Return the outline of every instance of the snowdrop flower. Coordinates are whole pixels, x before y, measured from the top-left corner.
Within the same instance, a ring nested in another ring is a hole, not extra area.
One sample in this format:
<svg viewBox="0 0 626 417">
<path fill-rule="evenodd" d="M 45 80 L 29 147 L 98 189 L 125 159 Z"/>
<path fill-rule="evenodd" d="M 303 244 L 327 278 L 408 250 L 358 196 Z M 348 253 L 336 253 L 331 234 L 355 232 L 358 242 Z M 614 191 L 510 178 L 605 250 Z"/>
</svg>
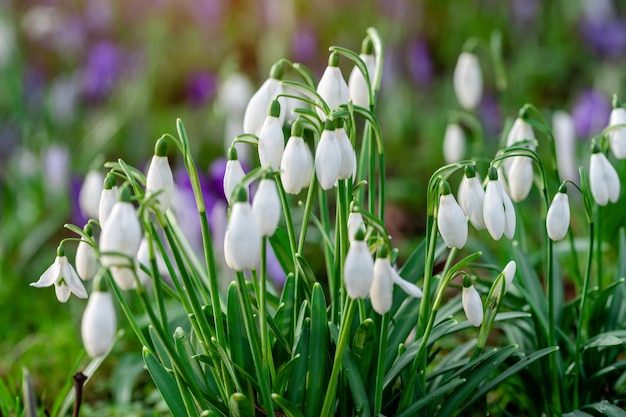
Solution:
<svg viewBox="0 0 626 417">
<path fill-rule="evenodd" d="M 471 279 L 466 275 L 463 280 L 462 299 L 463 308 L 469 322 L 476 327 L 478 327 L 482 324 L 483 318 L 483 305 L 479 293 L 471 283 Z"/>
<path fill-rule="evenodd" d="M 76 271 L 79 277 L 83 280 L 90 280 L 95 276 L 98 271 L 98 262 L 96 252 L 92 245 L 83 240 L 81 240 L 78 245 L 75 258 Z M 88 223 L 84 228 L 84 233 L 91 237 L 93 234 L 93 227 Z"/>
<path fill-rule="evenodd" d="M 403 279 L 393 267 L 392 269 L 392 279 L 393 283 L 397 285 L 405 292 L 410 296 L 414 298 L 420 298 L 424 295 L 420 288 L 416 285 L 410 282 Z"/>
<path fill-rule="evenodd" d="M 446 180 L 441 183 L 441 191 L 437 213 L 437 224 L 439 231 L 449 249 L 454 247 L 460 249 L 465 245 L 468 233 L 468 228 L 465 214 L 450 191 L 450 187 Z"/>
<path fill-rule="evenodd" d="M 274 170 L 279 170 L 285 144 L 282 127 L 283 124 L 279 117 L 281 108 L 278 100 L 272 100 L 269 113 L 259 134 L 258 141 L 258 151 L 261 167 L 265 168 L 270 167 Z"/>
<path fill-rule="evenodd" d="M 369 109 L 370 107 L 370 97 L 369 95 L 370 87 L 363 73 L 355 66 L 350 74 L 348 82 L 349 96 L 354 104 Z M 368 36 L 363 42 L 360 55 L 359 56 L 363 61 L 367 70 L 370 83 L 372 83 L 375 71 L 376 63 L 376 58 L 373 53 L 373 47 L 371 39 Z"/>
<path fill-rule="evenodd" d="M 335 120 L 337 124 L 335 130 L 336 138 L 336 142 L 339 146 L 341 157 L 341 162 L 338 179 L 345 179 L 356 176 L 356 153 L 343 126 L 343 119 L 340 118 Z"/>
<path fill-rule="evenodd" d="M 239 189 L 236 199 L 232 205 L 231 213 L 226 232 L 224 242 L 224 252 L 227 265 L 232 269 L 236 271 L 242 271 L 248 269 L 255 269 L 259 266 L 261 243 L 261 233 L 256 219 L 251 206 L 248 202 L 247 190 Z"/>
<path fill-rule="evenodd" d="M 230 206 L 232 199 L 232 195 L 245 176 L 245 173 L 237 157 L 237 152 L 235 147 L 230 147 L 228 153 L 228 160 L 226 166 L 223 180 L 224 194 Z M 247 185 L 244 190 L 248 191 Z"/>
<path fill-rule="evenodd" d="M 104 227 L 113 208 L 119 199 L 119 192 L 116 183 L 115 174 L 110 173 L 106 176 L 100 198 L 99 205 L 98 216 L 101 229 Z"/>
<path fill-rule="evenodd" d="M 462 127 L 456 123 L 450 123 L 446 128 L 443 141 L 443 153 L 446 164 L 456 163 L 464 158 L 466 151 L 466 139 Z"/>
<path fill-rule="evenodd" d="M 129 186 L 125 185 L 120 192 L 120 199 L 113 208 L 109 217 L 102 230 L 100 238 L 100 250 L 103 254 L 101 260 L 102 265 L 109 268 L 114 279 L 118 286 L 123 290 L 131 289 L 135 283 L 135 264 L 130 260 L 136 258 L 142 236 L 140 224 L 134 207 L 130 201 L 130 193 Z M 122 254 L 104 254 L 108 252 L 116 252 Z"/>
<path fill-rule="evenodd" d="M 339 60 L 339 54 L 335 52 L 332 52 L 329 58 L 328 65 L 323 74 L 320 80 L 316 91 L 328 106 L 330 111 L 337 109 L 342 104 L 347 104 L 350 97 L 348 86 L 338 66 Z M 323 121 L 326 117 L 323 110 L 317 107 L 317 113 Z"/>
<path fill-rule="evenodd" d="M 283 67 L 282 63 L 277 63 L 272 66 L 269 77 L 259 89 L 251 98 L 247 106 L 244 114 L 243 127 L 244 133 L 253 134 L 258 136 L 266 118 L 270 103 L 283 93 L 283 88 L 280 82 L 283 74 Z M 286 109 L 284 97 L 278 98 L 281 109 Z M 282 125 L 284 121 L 284 111 L 279 116 Z"/>
<path fill-rule="evenodd" d="M 565 184 L 562 184 L 555 196 L 548 210 L 546 221 L 546 226 L 548 235 L 554 242 L 564 238 L 569 228 L 570 220 L 570 212 L 569 201 Z"/>
<path fill-rule="evenodd" d="M 521 156 L 514 156 L 516 157 L 506 158 L 512 161 L 509 166 L 507 174 L 508 192 L 512 201 L 517 202 L 523 201 L 528 195 L 532 187 L 534 174 L 533 169 L 533 162 L 529 157 Z"/>
<path fill-rule="evenodd" d="M 348 296 L 352 299 L 365 299 L 368 295 L 374 279 L 374 263 L 367 244 L 364 240 L 365 234 L 363 230 L 359 230 L 354 237 L 354 239 L 350 244 L 344 263 L 344 280 Z"/>
<path fill-rule="evenodd" d="M 348 223 L 347 227 L 348 231 L 348 238 L 351 244 L 355 240 L 355 236 L 359 230 L 365 233 L 366 229 L 363 219 L 362 215 L 358 212 L 354 211 L 351 211 L 348 217 Z"/>
<path fill-rule="evenodd" d="M 30 284 L 32 287 L 42 288 L 54 285 L 57 298 L 60 302 L 65 303 L 69 298 L 72 293 L 81 298 L 87 298 L 87 293 L 81 281 L 76 272 L 69 262 L 65 254 L 63 247 L 59 246 L 57 250 L 57 255 L 54 262 L 41 276 L 38 281 Z"/>
<path fill-rule="evenodd" d="M 104 175 L 96 169 L 91 169 L 85 177 L 79 193 L 79 206 L 83 215 L 89 218 L 98 218 L 99 214 L 99 203 L 103 187 Z"/>
<path fill-rule="evenodd" d="M 280 219 L 281 211 L 281 205 L 275 181 L 270 176 L 261 180 L 257 191 L 254 197 L 252 205 L 252 210 L 257 222 L 261 236 L 272 236 L 277 228 Z"/>
<path fill-rule="evenodd" d="M 308 186 L 310 181 L 313 170 L 313 158 L 310 150 L 303 138 L 303 124 L 297 120 L 292 126 L 291 136 L 287 142 L 281 161 L 280 169 L 281 182 L 286 192 L 292 194 L 298 194 L 304 188 Z"/>
<path fill-rule="evenodd" d="M 610 163 L 604 154 L 600 152 L 599 148 L 595 145 L 593 145 L 592 153 L 590 158 L 589 173 L 589 182 L 592 195 L 597 204 L 603 206 L 610 202 L 615 203 L 619 199 L 620 191 L 620 184 L 618 175 L 615 169 Z"/>
<path fill-rule="evenodd" d="M 94 358 L 103 355 L 108 352 L 112 345 L 116 334 L 116 316 L 112 298 L 110 293 L 105 289 L 101 277 L 98 277 L 94 285 L 94 291 L 91 295 L 84 311 L 81 323 L 81 334 L 84 347 L 90 357 Z"/>
<path fill-rule="evenodd" d="M 460 184 L 458 192 L 458 202 L 468 219 L 476 230 L 482 230 L 485 228 L 485 224 L 483 216 L 483 210 L 485 193 L 480 180 L 476 174 L 474 165 L 467 165 L 465 168 L 465 174 Z"/>
<path fill-rule="evenodd" d="M 321 135 L 317 148 L 315 156 L 315 168 L 318 181 L 323 190 L 329 190 L 334 186 L 338 179 L 342 162 L 342 157 L 340 147 L 337 141 L 335 130 L 335 122 L 327 118 L 324 130 Z"/>
<path fill-rule="evenodd" d="M 168 210 L 171 204 L 173 194 L 174 184 L 172 172 L 167 157 L 167 143 L 165 138 L 160 138 L 155 145 L 155 152 L 146 175 L 146 193 L 159 192 L 157 199 L 159 209 L 163 214 Z"/>
<path fill-rule="evenodd" d="M 497 171 L 494 167 L 490 167 L 488 173 L 489 180 L 486 187 L 483 209 L 483 216 L 485 223 L 487 229 L 494 240 L 499 240 L 503 234 L 510 239 L 514 237 L 516 220 L 515 215 L 514 208 L 510 199 L 502 187 L 501 183 L 498 180 L 498 175 Z"/>
<path fill-rule="evenodd" d="M 510 289 L 514 279 L 516 272 L 516 263 L 513 259 L 507 263 L 507 264 L 503 270 L 502 273 L 504 275 L 505 287 L 505 292 L 506 292 Z"/>
<path fill-rule="evenodd" d="M 610 115 L 608 136 L 610 141 L 610 148 L 617 159 L 626 159 L 626 109 L 623 108 L 617 96 L 613 96 L 613 108 Z"/>
<path fill-rule="evenodd" d="M 482 75 L 478 58 L 474 53 L 468 52 L 462 52 L 459 57 L 454 71 L 453 78 L 454 90 L 457 98 L 462 107 L 470 111 L 475 109 L 478 105 L 482 97 L 483 85 Z"/>
<path fill-rule="evenodd" d="M 566 111 L 556 111 L 553 116 L 553 133 L 555 141 L 557 162 L 557 166 L 559 175 L 563 180 L 568 179 L 577 183 L 579 177 L 577 160 L 575 152 L 575 145 L 576 137 L 574 120 Z"/>
<path fill-rule="evenodd" d="M 510 147 L 521 141 L 529 140 L 534 141 L 535 137 L 532 127 L 529 123 L 525 121 L 523 116 L 516 118 L 507 137 L 506 146 Z M 535 149 L 535 144 L 531 142 L 531 143 L 527 145 L 530 149 Z"/>
<path fill-rule="evenodd" d="M 387 251 L 383 246 L 374 262 L 374 275 L 371 287 L 369 291 L 372 306 L 377 313 L 382 315 L 386 313 L 391 309 L 393 297 L 393 269 L 387 255 Z"/>
</svg>

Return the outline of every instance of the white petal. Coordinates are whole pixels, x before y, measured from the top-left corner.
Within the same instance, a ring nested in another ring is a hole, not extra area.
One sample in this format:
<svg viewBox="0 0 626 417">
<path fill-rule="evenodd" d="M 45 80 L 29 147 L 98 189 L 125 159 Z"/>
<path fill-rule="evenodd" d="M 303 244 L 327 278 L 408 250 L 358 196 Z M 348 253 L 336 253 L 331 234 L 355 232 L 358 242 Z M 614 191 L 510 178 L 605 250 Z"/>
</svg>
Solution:
<svg viewBox="0 0 626 417">
<path fill-rule="evenodd" d="M 100 238 L 100 252 L 119 252 L 131 258 L 135 258 L 141 241 L 142 236 L 141 227 L 134 208 L 132 204 L 128 202 L 119 201 L 114 207 L 102 231 Z M 109 266 L 111 263 L 105 263 L 106 256 L 102 260 L 104 266 Z"/>
<path fill-rule="evenodd" d="M 533 163 L 531 159 L 527 157 L 520 156 L 511 158 L 512 161 L 507 172 L 509 194 L 512 200 L 516 202 L 519 202 L 525 199 L 529 193 L 533 183 Z"/>
<path fill-rule="evenodd" d="M 331 111 L 337 109 L 342 104 L 347 104 L 349 97 L 349 91 L 348 86 L 343 76 L 339 67 L 327 66 L 320 80 L 317 88 L 317 92 L 326 103 Z M 321 109 L 317 108 L 318 115 L 324 120 L 326 116 Z"/>
<path fill-rule="evenodd" d="M 146 193 L 161 191 L 157 197 L 159 210 L 164 214 L 169 208 L 172 200 L 174 185 L 172 172 L 167 157 L 154 155 L 146 176 Z"/>
<path fill-rule="evenodd" d="M 518 142 L 526 140 L 531 140 L 535 139 L 534 132 L 531 125 L 527 122 L 521 118 L 517 118 L 514 123 L 507 137 L 506 147 L 509 147 L 514 145 Z M 529 148 L 534 149 L 534 145 L 530 145 Z"/>
<path fill-rule="evenodd" d="M 509 290 L 513 282 L 516 272 L 516 263 L 514 260 L 510 260 L 505 267 L 502 272 L 504 274 L 505 286 L 505 292 Z"/>
<path fill-rule="evenodd" d="M 462 107 L 468 110 L 472 110 L 476 108 L 482 96 L 483 84 L 482 74 L 477 56 L 474 53 L 464 52 L 460 54 L 455 68 L 453 78 L 454 89 L 458 100 Z"/>
<path fill-rule="evenodd" d="M 350 212 L 348 219 L 348 237 L 351 243 L 352 243 L 357 232 L 359 230 L 365 231 L 366 230 L 362 215 L 358 212 Z"/>
<path fill-rule="evenodd" d="M 225 252 L 227 261 L 232 269 L 239 271 L 247 269 L 255 269 L 259 266 L 260 257 L 261 235 L 250 204 L 246 202 L 237 202 L 233 205 L 227 231 L 228 237 L 225 241 Z"/>
<path fill-rule="evenodd" d="M 65 256 L 64 260 L 61 265 L 61 269 L 62 277 L 65 282 L 65 284 L 69 287 L 70 291 L 80 298 L 87 298 L 88 295 L 84 287 L 82 282 L 74 269 Z"/>
<path fill-rule="evenodd" d="M 101 292 L 95 291 L 91 296 L 84 311 L 81 323 L 81 333 L 83 344 L 87 352 L 92 358 L 104 355 L 110 348 L 114 340 L 116 332 L 116 317 L 111 294 L 108 292 Z"/>
<path fill-rule="evenodd" d="M 252 210 L 259 226 L 259 230 L 262 236 L 269 236 L 273 235 L 279 223 L 281 212 L 281 205 L 279 196 L 273 179 L 262 179 L 253 200 L 252 206 Z"/>
<path fill-rule="evenodd" d="M 554 198 L 547 213 L 546 222 L 547 233 L 552 241 L 557 241 L 563 239 L 568 232 L 570 221 L 570 211 L 568 195 L 565 193 L 558 192 Z"/>
<path fill-rule="evenodd" d="M 294 194 L 298 194 L 308 183 L 307 179 L 310 180 L 310 176 L 312 172 L 312 158 L 308 146 L 301 137 L 291 137 L 288 141 L 283 154 L 280 167 L 281 173 L 281 180 L 283 187 L 287 193 Z"/>
<path fill-rule="evenodd" d="M 41 276 L 38 281 L 30 284 L 30 286 L 41 288 L 48 287 L 52 285 L 60 278 L 61 274 L 61 265 L 59 259 L 61 258 L 57 256 L 54 263 L 47 268 L 46 270 Z"/>
<path fill-rule="evenodd" d="M 285 146 L 281 120 L 279 118 L 268 116 L 265 120 L 264 124 L 259 134 L 258 147 L 259 160 L 262 167 L 270 167 L 275 170 L 279 169 Z"/>
<path fill-rule="evenodd" d="M 374 277 L 374 262 L 368 248 L 367 244 L 363 241 L 353 241 L 350 245 L 344 264 L 344 280 L 348 296 L 353 299 L 365 299 L 369 293 Z"/>
<path fill-rule="evenodd" d="M 608 184 L 605 177 L 605 164 L 610 164 L 604 155 L 600 153 L 593 153 L 590 157 L 589 176 L 589 181 L 592 195 L 597 204 L 603 206 L 607 204 L 609 200 L 609 193 Z"/>
<path fill-rule="evenodd" d="M 82 240 L 78 245 L 75 258 L 76 271 L 81 279 L 86 280 L 92 279 L 98 271 L 98 263 L 97 256 L 93 247 L 89 244 Z"/>
<path fill-rule="evenodd" d="M 459 187 L 458 196 L 458 202 L 468 218 L 476 230 L 482 230 L 485 228 L 485 224 L 483 214 L 483 209 L 485 196 L 485 192 L 479 179 L 477 176 L 470 178 L 464 176 Z"/>
<path fill-rule="evenodd" d="M 505 223 L 504 234 L 508 239 L 512 239 L 515 233 L 516 221 L 515 209 L 510 198 L 503 188 L 499 182 L 498 184 L 498 188 L 501 199 L 504 209 L 505 219 Z"/>
<path fill-rule="evenodd" d="M 449 164 L 457 162 L 461 160 L 465 157 L 466 147 L 466 142 L 465 135 L 461 127 L 455 123 L 449 123 L 444 134 L 443 145 L 443 153 L 445 162 Z"/>
<path fill-rule="evenodd" d="M 626 126 L 621 126 L 609 130 L 610 147 L 616 158 L 621 159 L 626 158 Z M 626 125 L 626 109 L 620 107 L 612 110 L 610 117 L 609 126 Z"/>
<path fill-rule="evenodd" d="M 79 193 L 79 206 L 84 216 L 91 218 L 98 218 L 99 214 L 99 205 L 101 193 L 103 188 L 104 176 L 99 170 L 91 170 L 87 173 Z"/>
<path fill-rule="evenodd" d="M 122 258 L 117 257 L 117 263 L 126 266 L 112 266 L 109 268 L 112 276 L 114 280 L 121 290 L 129 290 L 135 287 L 136 284 L 135 279 L 135 270 L 134 263 L 132 267 Z"/>
<path fill-rule="evenodd" d="M 388 312 L 391 308 L 393 297 L 393 272 L 388 258 L 377 258 L 374 263 L 374 278 L 369 292 L 372 306 L 377 313 L 382 315 Z"/>
<path fill-rule="evenodd" d="M 483 318 L 483 308 L 481 299 L 479 294 L 473 285 L 469 287 L 463 287 L 462 294 L 462 305 L 469 322 L 474 326 L 478 327 L 482 324 Z"/>
<path fill-rule="evenodd" d="M 355 151 L 353 148 L 349 138 L 344 128 L 343 127 L 335 130 L 336 136 L 336 142 L 339 146 L 341 157 L 341 161 L 338 179 L 346 179 L 351 177 L 355 169 L 356 159 Z"/>
<path fill-rule="evenodd" d="M 244 133 L 254 134 L 258 136 L 268 113 L 269 107 L 272 101 L 280 94 L 282 94 L 283 90 L 279 80 L 268 78 L 251 98 L 246 108 L 244 116 L 243 127 Z M 285 106 L 284 97 L 278 99 L 281 106 L 281 113 L 280 115 L 281 125 L 284 120 L 284 112 Z"/>
<path fill-rule="evenodd" d="M 115 186 L 110 189 L 103 189 L 100 197 L 98 217 L 99 218 L 100 226 L 103 229 L 114 206 L 119 199 L 119 191 L 117 186 Z"/>
<path fill-rule="evenodd" d="M 561 111 L 556 111 L 553 117 L 553 133 L 556 147 L 558 171 L 561 179 L 568 179 L 575 182 L 579 182 L 578 164 L 575 149 L 576 137 L 574 121 L 572 117 L 567 112 Z"/>
<path fill-rule="evenodd" d="M 224 193 L 229 204 L 231 204 L 232 195 L 234 191 L 240 183 L 245 176 L 245 173 L 239 161 L 237 160 L 228 160 L 226 165 L 224 177 L 223 182 L 224 189 Z"/>
<path fill-rule="evenodd" d="M 487 184 L 486 189 L 483 210 L 483 216 L 485 223 L 487 229 L 494 240 L 499 240 L 504 232 L 506 221 L 504 207 L 498 186 L 499 185 L 497 181 L 490 180 Z"/>
<path fill-rule="evenodd" d="M 468 231 L 467 223 L 465 214 L 451 193 L 446 195 L 441 195 L 439 205 L 437 219 L 437 224 L 439 231 L 443 238 L 446 244 L 450 248 L 455 247 L 461 249 L 465 244 L 467 239 Z"/>
<path fill-rule="evenodd" d="M 68 301 L 71 294 L 71 291 L 69 286 L 63 281 L 59 282 L 58 281 L 54 283 L 55 287 L 55 292 L 56 296 L 59 301 L 59 302 L 64 303 Z"/>
<path fill-rule="evenodd" d="M 369 109 L 369 86 L 362 72 L 355 66 L 351 72 L 348 83 L 350 98 L 354 104 Z M 364 61 L 371 82 L 373 82 L 374 73 L 376 64 L 376 60 L 374 55 L 370 55 L 360 54 L 360 58 Z"/>
<path fill-rule="evenodd" d="M 337 181 L 341 166 L 341 152 L 336 140 L 336 136 L 334 131 L 324 129 L 319 141 L 315 156 L 315 165 L 317 178 L 322 189 L 327 190 L 332 188 Z"/>
<path fill-rule="evenodd" d="M 399 275 L 395 269 L 392 269 L 392 276 L 393 282 L 397 285 L 410 296 L 414 298 L 422 298 L 423 294 L 422 290 L 416 285 L 410 282 L 405 280 Z"/>
</svg>

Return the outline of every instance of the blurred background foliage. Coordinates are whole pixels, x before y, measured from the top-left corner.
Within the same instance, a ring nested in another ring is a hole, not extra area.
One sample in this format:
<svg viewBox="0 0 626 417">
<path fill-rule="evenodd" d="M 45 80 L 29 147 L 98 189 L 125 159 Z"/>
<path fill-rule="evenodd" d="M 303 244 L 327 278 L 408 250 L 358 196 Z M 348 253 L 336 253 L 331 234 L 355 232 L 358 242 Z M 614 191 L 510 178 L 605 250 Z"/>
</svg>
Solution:
<svg viewBox="0 0 626 417">
<path fill-rule="evenodd" d="M 582 156 L 588 150 L 584 143 L 607 126 L 611 94 L 624 95 L 626 52 L 626 2 L 607 0 L 375 0 L 310 1 L 298 0 L 72 0 L 1 0 L 0 9 L 0 287 L 0 376 L 17 388 L 23 365 L 30 369 L 37 391 L 48 405 L 76 366 L 85 366 L 78 329 L 84 301 L 72 298 L 66 307 L 58 305 L 52 291 L 37 291 L 28 287 L 52 261 L 58 240 L 70 234 L 59 226 L 67 222 L 84 223 L 76 202 L 82 179 L 92 165 L 120 158 L 143 169 L 151 156 L 155 140 L 166 132 L 173 132 L 176 117 L 184 119 L 199 167 L 208 175 L 211 162 L 222 156 L 230 133 L 225 125 L 228 118 L 220 97 L 222 83 L 236 71 L 248 77 L 252 91 L 267 78 L 271 64 L 283 57 L 307 65 L 318 79 L 326 65 L 330 44 L 358 50 L 367 27 L 376 26 L 386 43 L 385 67 L 378 111 L 386 148 L 389 205 L 386 222 L 395 244 L 402 248 L 422 236 L 425 220 L 425 187 L 432 172 L 443 163 L 441 145 L 450 110 L 459 110 L 452 88 L 452 70 L 467 38 L 476 37 L 488 42 L 493 32 L 500 32 L 508 89 L 498 94 L 489 55 L 479 53 L 485 77 L 485 93 L 477 114 L 483 125 L 488 154 L 492 154 L 504 128 L 525 102 L 534 103 L 549 118 L 555 109 L 567 110 L 574 116 Z M 143 407 L 152 407 L 158 400 L 143 383 L 148 377 L 136 367 L 138 347 L 132 337 L 124 337 L 87 390 L 88 403 L 102 414 L 141 415 Z M 341 63 L 345 78 L 351 69 L 346 61 Z"/>
</svg>

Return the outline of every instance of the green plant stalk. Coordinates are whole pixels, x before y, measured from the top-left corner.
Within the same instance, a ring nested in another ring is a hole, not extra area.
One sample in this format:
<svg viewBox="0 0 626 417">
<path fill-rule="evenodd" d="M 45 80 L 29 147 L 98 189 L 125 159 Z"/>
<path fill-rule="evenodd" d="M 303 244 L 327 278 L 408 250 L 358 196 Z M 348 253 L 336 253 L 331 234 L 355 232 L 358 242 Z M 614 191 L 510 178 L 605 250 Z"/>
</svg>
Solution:
<svg viewBox="0 0 626 417">
<path fill-rule="evenodd" d="M 162 282 L 158 268 L 157 264 L 156 259 L 155 251 L 153 245 L 153 237 L 152 233 L 148 233 L 147 237 L 149 252 L 149 256 L 151 267 L 151 272 L 153 277 L 155 292 L 155 297 L 157 301 L 159 312 L 161 317 L 161 321 L 163 326 L 167 326 L 168 323 L 167 312 L 164 301 L 164 295 L 162 287 Z"/>
<path fill-rule="evenodd" d="M 547 286 L 548 308 L 548 325 L 549 337 L 548 342 L 550 346 L 557 346 L 556 336 L 555 297 L 555 287 L 557 284 L 553 268 L 553 241 L 548 237 L 546 232 L 547 256 Z M 559 370 L 557 357 L 558 351 L 553 354 L 549 355 L 549 364 L 551 380 L 551 396 L 554 416 L 562 416 L 561 392 L 562 386 L 561 376 Z M 547 198 L 547 191 L 544 190 Z"/>
<path fill-rule="evenodd" d="M 349 206 L 347 191 L 348 185 L 347 180 L 339 180 L 337 188 L 337 203 L 336 210 L 334 264 L 334 281 L 331 293 L 338 304 L 340 302 L 340 296 L 343 283 L 343 267 L 347 251 L 348 243 L 348 236 L 347 225 Z M 338 323 L 337 318 L 330 315 L 334 323 Z M 331 298 L 331 303 L 334 301 Z"/>
<path fill-rule="evenodd" d="M 297 260 L 296 256 L 297 252 L 297 248 L 294 228 L 290 208 L 288 202 L 287 196 L 284 190 L 280 176 L 276 176 L 276 181 L 282 208 L 284 214 L 288 237 L 291 249 L 293 256 L 292 258 L 295 270 L 294 273 L 297 274 Z"/>
<path fill-rule="evenodd" d="M 339 372 L 342 364 L 342 359 L 344 351 L 349 339 L 351 326 L 355 311 L 356 301 L 350 298 L 348 302 L 347 310 L 342 323 L 339 337 L 335 353 L 332 370 L 322 408 L 320 416 L 323 417 L 331 417 L 331 409 L 335 403 Z"/>
<path fill-rule="evenodd" d="M 369 164 L 368 168 L 369 172 L 368 191 L 368 206 L 370 213 L 375 214 L 376 206 L 376 143 L 371 134 L 370 133 L 369 150 Z M 368 123 L 367 125 L 371 131 L 374 128 Z"/>
<path fill-rule="evenodd" d="M 339 314 L 337 300 L 339 300 L 339 293 L 335 290 L 342 285 L 337 281 L 333 261 L 333 249 L 330 239 L 323 244 L 324 256 L 328 279 L 328 285 L 331 290 L 331 319 L 334 323 Z M 320 212 L 320 218 L 323 229 L 327 236 L 330 236 L 331 224 L 330 219 L 328 199 L 327 194 L 321 187 L 317 187 Z"/>
<path fill-rule="evenodd" d="M 379 345 L 376 372 L 375 393 L 373 413 L 374 417 L 380 415 L 382 409 L 383 393 L 383 384 L 385 368 L 385 363 L 389 325 L 390 313 L 388 312 L 382 316 L 381 326 L 379 334 Z"/>
<path fill-rule="evenodd" d="M 373 137 L 372 130 L 370 126 L 370 122 L 366 120 L 364 125 L 363 132 L 363 137 L 359 154 L 359 160 L 357 166 L 357 179 L 362 180 L 367 180 L 367 169 L 368 165 L 367 161 L 371 158 L 369 156 L 370 142 L 374 141 Z M 358 194 L 357 200 L 360 207 L 365 207 L 365 187 L 361 187 Z"/>
<path fill-rule="evenodd" d="M 385 217 L 385 177 L 386 179 L 385 170 L 385 165 L 384 152 L 382 146 L 379 149 L 378 157 L 379 163 L 379 172 L 380 170 L 379 179 L 378 213 L 379 219 L 384 222 Z"/>
<path fill-rule="evenodd" d="M 266 297 L 267 267 L 266 263 L 267 249 L 267 238 L 263 237 L 261 245 L 260 274 L 260 279 L 257 297 L 258 297 L 259 323 L 261 338 L 261 349 L 263 362 L 267 369 L 271 371 L 270 362 L 271 364 L 271 352 L 269 348 L 269 334 L 267 330 L 267 314 Z"/>
<path fill-rule="evenodd" d="M 274 415 L 272 398 L 271 397 L 271 389 L 268 369 L 264 366 L 264 362 L 259 344 L 259 337 L 256 326 L 254 322 L 252 309 L 245 278 L 242 271 L 237 271 L 236 275 L 241 305 L 243 306 L 245 311 L 244 318 L 244 323 L 255 367 L 255 372 L 258 379 L 258 385 L 261 392 L 262 402 L 267 415 Z"/>
<path fill-rule="evenodd" d="M 601 223 L 602 215 L 601 216 L 602 208 L 596 203 L 595 221 L 596 225 L 595 229 L 596 235 L 595 239 L 596 241 L 596 251 L 595 253 L 596 257 L 597 283 L 600 291 L 602 291 L 606 286 L 604 282 L 602 267 L 602 227 Z"/>
<path fill-rule="evenodd" d="M 121 291 L 115 282 L 108 268 L 105 273 L 107 278 L 109 282 L 110 287 L 113 291 L 120 305 L 122 310 L 128 321 L 132 329 L 139 341 L 142 345 L 147 347 L 151 346 L 148 341 L 145 337 L 130 308 Z"/>
</svg>

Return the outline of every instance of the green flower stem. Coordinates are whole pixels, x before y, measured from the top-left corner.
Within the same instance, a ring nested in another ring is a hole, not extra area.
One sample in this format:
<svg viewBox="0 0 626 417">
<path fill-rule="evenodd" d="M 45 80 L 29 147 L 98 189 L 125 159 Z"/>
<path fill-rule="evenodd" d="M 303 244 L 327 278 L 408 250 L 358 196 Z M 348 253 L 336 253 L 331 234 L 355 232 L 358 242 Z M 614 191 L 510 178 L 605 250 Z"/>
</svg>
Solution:
<svg viewBox="0 0 626 417">
<path fill-rule="evenodd" d="M 364 125 L 363 138 L 359 154 L 359 160 L 357 166 L 357 179 L 360 181 L 367 180 L 367 171 L 369 156 L 370 142 L 374 140 L 369 121 L 366 120 Z M 359 190 L 357 200 L 360 207 L 366 207 L 365 202 L 365 192 L 366 187 L 361 187 Z"/>
<path fill-rule="evenodd" d="M 269 365 L 271 362 L 271 351 L 269 348 L 269 334 L 267 330 L 267 307 L 266 296 L 267 274 L 266 255 L 267 257 L 267 238 L 263 237 L 261 245 L 260 272 L 260 280 L 258 294 L 257 293 L 258 300 L 259 320 L 261 339 L 261 348 L 264 365 L 271 371 L 271 367 Z"/>
<path fill-rule="evenodd" d="M 298 243 L 297 249 L 297 253 L 301 255 L 303 254 L 307 231 L 308 226 L 311 214 L 314 201 L 315 193 L 317 186 L 317 182 L 316 175 L 315 171 L 313 171 L 307 194 L 306 203 L 305 201 L 304 211 Z"/>
<path fill-rule="evenodd" d="M 383 384 L 385 368 L 385 362 L 389 327 L 390 313 L 387 313 L 382 316 L 381 326 L 379 334 L 379 342 L 378 357 L 376 371 L 376 379 L 373 415 L 376 416 L 380 415 L 382 409 L 383 391 Z"/>
<path fill-rule="evenodd" d="M 158 235 L 151 233 L 146 234 L 149 252 L 149 256 L 151 267 L 151 273 L 153 278 L 155 291 L 155 298 L 156 298 L 161 319 L 162 326 L 167 326 L 168 324 L 167 311 L 165 307 L 164 298 L 163 285 L 156 260 L 156 256 L 155 251 L 153 245 L 153 237 Z"/>
<path fill-rule="evenodd" d="M 597 282 L 600 292 L 608 285 L 605 285 L 602 268 L 603 264 L 602 259 L 602 227 L 601 223 L 602 215 L 602 207 L 596 204 L 595 218 L 595 222 L 596 226 L 595 228 L 596 238 L 595 236 L 596 244 L 596 253 L 595 251 L 596 259 Z"/>
<path fill-rule="evenodd" d="M 347 192 L 348 185 L 347 180 L 339 180 L 337 188 L 337 203 L 336 210 L 334 264 L 334 280 L 331 295 L 331 303 L 336 299 L 336 304 L 340 305 L 340 296 L 343 283 L 343 268 L 348 246 L 348 236 L 347 223 L 349 208 Z M 332 320 L 336 323 L 338 321 Z"/>
<path fill-rule="evenodd" d="M 385 208 L 385 177 L 386 179 L 385 170 L 385 163 L 384 152 L 382 147 L 380 147 L 378 155 L 379 165 L 379 188 L 378 215 L 380 219 L 384 222 Z"/>
<path fill-rule="evenodd" d="M 373 138 L 373 135 L 370 134 L 370 141 L 368 142 L 369 148 L 369 162 L 368 169 L 369 173 L 368 188 L 368 206 L 370 213 L 375 214 L 376 202 L 376 142 Z M 372 130 L 372 126 L 368 122 L 368 127 Z"/>
<path fill-rule="evenodd" d="M 258 385 L 261 392 L 262 401 L 266 415 L 274 415 L 270 383 L 267 369 L 264 365 L 261 349 L 259 345 L 259 337 L 256 326 L 254 322 L 252 309 L 245 278 L 242 272 L 238 270 L 236 274 L 241 306 L 244 308 L 244 324 L 248 338 L 255 368 L 255 372 L 258 379 Z"/>
<path fill-rule="evenodd" d="M 288 237 L 290 245 L 291 251 L 293 255 L 292 259 L 295 271 L 293 272 L 298 275 L 297 260 L 296 256 L 297 252 L 297 247 L 296 242 L 295 231 L 288 201 L 287 196 L 281 181 L 280 176 L 276 176 L 277 188 L 278 190 L 282 208 L 284 214 Z"/>
<path fill-rule="evenodd" d="M 335 353 L 331 374 L 323 404 L 322 410 L 320 414 L 321 417 L 329 417 L 333 415 L 332 413 L 336 399 L 336 392 L 338 381 L 339 372 L 341 367 L 343 354 L 349 338 L 351 326 L 355 311 L 356 301 L 350 298 L 348 304 L 345 316 L 343 316 L 343 321 L 341 325 L 340 333 Z"/>
<path fill-rule="evenodd" d="M 331 243 L 328 239 L 323 246 L 325 260 L 328 279 L 328 284 L 331 291 L 331 320 L 335 323 L 339 313 L 337 309 L 339 300 L 337 288 L 341 287 L 341 283 L 337 281 L 337 277 L 335 273 L 334 265 L 332 262 L 337 253 L 334 253 L 332 241 Z M 320 187 L 317 187 L 320 212 L 320 218 L 324 233 L 328 236 L 330 236 L 331 224 L 330 219 L 328 199 L 327 193 Z"/>
</svg>

